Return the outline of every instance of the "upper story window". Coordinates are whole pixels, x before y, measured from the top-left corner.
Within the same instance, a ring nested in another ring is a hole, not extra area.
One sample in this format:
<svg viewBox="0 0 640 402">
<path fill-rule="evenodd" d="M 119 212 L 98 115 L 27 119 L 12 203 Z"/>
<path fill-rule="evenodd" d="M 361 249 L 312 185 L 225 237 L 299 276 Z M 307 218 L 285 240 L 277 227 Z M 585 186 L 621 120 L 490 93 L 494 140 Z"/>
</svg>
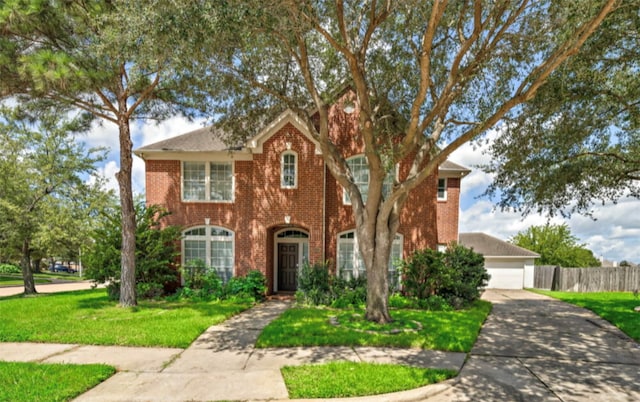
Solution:
<svg viewBox="0 0 640 402">
<path fill-rule="evenodd" d="M 337 268 L 340 275 L 345 279 L 362 277 L 366 277 L 366 268 L 363 260 L 360 254 L 357 238 L 355 231 L 349 231 L 339 234 L 338 239 L 337 262 Z M 399 273 L 397 269 L 398 262 L 402 257 L 402 250 L 403 238 L 401 234 L 396 234 L 392 243 L 391 253 L 389 261 L 388 273 L 389 275 L 389 285 L 393 288 L 399 287 Z"/>
<path fill-rule="evenodd" d="M 281 188 L 297 188 L 297 156 L 295 152 L 291 151 L 287 151 L 281 155 Z"/>
<path fill-rule="evenodd" d="M 446 201 L 447 199 L 447 179 L 445 178 L 439 178 L 438 180 L 437 195 L 437 199 L 441 201 Z"/>
<path fill-rule="evenodd" d="M 362 154 L 348 159 L 347 163 L 352 173 L 353 179 L 361 194 L 362 199 L 365 204 L 367 200 L 370 177 L 368 165 L 366 158 Z M 392 171 L 387 174 L 383 183 L 383 197 L 387 197 L 391 193 L 396 172 L 393 168 Z M 351 200 L 346 190 L 343 189 L 343 203 L 348 205 L 351 204 Z"/>
<path fill-rule="evenodd" d="M 202 201 L 229 202 L 233 201 L 233 162 L 183 162 L 182 177 L 182 192 L 184 201 Z"/>
<path fill-rule="evenodd" d="M 220 279 L 226 282 L 233 276 L 234 252 L 234 233 L 227 229 L 219 227 L 199 227 L 188 230 L 183 233 L 183 245 L 182 249 L 183 265 L 187 267 L 201 263 L 214 270 Z"/>
</svg>

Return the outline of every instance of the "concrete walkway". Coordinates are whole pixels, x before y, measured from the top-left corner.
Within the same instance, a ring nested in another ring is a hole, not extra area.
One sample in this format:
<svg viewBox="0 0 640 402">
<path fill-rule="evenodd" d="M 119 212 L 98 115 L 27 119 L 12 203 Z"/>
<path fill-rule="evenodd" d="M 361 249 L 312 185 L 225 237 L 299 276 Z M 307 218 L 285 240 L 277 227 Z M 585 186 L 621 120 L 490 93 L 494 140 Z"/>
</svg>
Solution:
<svg viewBox="0 0 640 402">
<path fill-rule="evenodd" d="M 462 370 L 456 379 L 414 390 L 380 396 L 348 399 L 355 401 L 640 401 L 640 346 L 622 334 L 619 330 L 589 311 L 526 291 L 508 291 L 488 290 L 482 297 L 493 302 L 494 306 L 466 363 L 466 354 L 402 349 L 331 347 L 273 349 L 256 349 L 252 346 L 263 327 L 289 307 L 289 302 L 277 301 L 267 302 L 207 330 L 188 349 L 134 348 L 49 344 L 0 343 L 0 360 L 82 363 L 106 363 L 118 368 L 117 374 L 76 399 L 76 401 L 204 401 L 227 400 L 286 400 L 288 396 L 279 370 L 281 366 L 341 360 L 402 363 L 426 367 L 438 367 Z"/>
<path fill-rule="evenodd" d="M 188 349 L 112 347 L 60 344 L 0 343 L 0 360 L 82 364 L 95 363 L 105 363 L 116 367 L 118 371 L 115 375 L 79 397 L 74 401 L 204 401 L 227 400 L 287 400 L 288 395 L 280 370 L 281 366 L 341 360 L 407 364 L 417 366 L 460 370 L 466 357 L 465 353 L 450 353 L 412 349 L 377 348 L 323 347 L 255 349 L 254 344 L 263 328 L 290 306 L 291 302 L 283 301 L 270 301 L 257 306 L 207 330 Z M 384 396 L 363 398 L 362 400 L 423 400 L 450 387 L 452 382 Z"/>
<path fill-rule="evenodd" d="M 39 293 L 54 293 L 67 291 L 84 290 L 90 289 L 94 286 L 94 282 L 86 280 L 88 281 L 76 281 L 60 283 L 40 284 L 36 284 L 36 291 Z M 11 296 L 20 294 L 24 292 L 24 286 L 2 286 L 0 289 L 0 297 Z M 104 287 L 104 285 L 100 285 L 97 287 Z"/>
<path fill-rule="evenodd" d="M 437 401 L 640 401 L 640 345 L 629 338 L 615 327 L 590 311 L 537 294 L 524 291 L 487 290 L 482 297 L 494 304 L 492 312 L 485 323 L 469 358 L 452 388 L 429 400 Z"/>
</svg>

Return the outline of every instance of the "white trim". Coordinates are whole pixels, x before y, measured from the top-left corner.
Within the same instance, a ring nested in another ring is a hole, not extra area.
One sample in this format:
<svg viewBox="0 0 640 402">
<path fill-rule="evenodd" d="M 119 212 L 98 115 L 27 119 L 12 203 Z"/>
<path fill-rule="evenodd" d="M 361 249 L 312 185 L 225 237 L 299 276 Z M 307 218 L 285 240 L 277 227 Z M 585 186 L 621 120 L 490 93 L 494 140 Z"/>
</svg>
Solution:
<svg viewBox="0 0 640 402">
<path fill-rule="evenodd" d="M 263 145 L 267 140 L 281 129 L 288 123 L 290 123 L 310 141 L 315 145 L 315 154 L 320 155 L 322 154 L 319 142 L 315 140 L 309 131 L 305 122 L 290 109 L 287 109 L 271 123 L 258 134 L 247 142 L 248 147 L 252 149 L 253 153 L 263 153 Z"/>
<path fill-rule="evenodd" d="M 213 160 L 202 161 L 198 160 L 182 160 L 180 163 L 180 182 L 181 202 L 186 203 L 235 203 L 235 164 L 233 160 L 225 160 L 221 161 Z M 205 199 L 185 199 L 184 172 L 184 167 L 185 163 L 203 163 L 205 167 Z M 210 199 L 211 195 L 211 163 L 218 164 L 229 164 L 231 167 L 231 200 L 214 200 Z"/>
<path fill-rule="evenodd" d="M 287 150 L 281 153 L 280 160 L 280 187 L 284 189 L 294 189 L 298 187 L 298 173 L 299 157 L 296 151 L 291 150 Z M 284 163 L 285 165 L 284 158 L 289 155 L 294 156 L 294 181 L 293 185 L 285 185 L 284 182 Z"/>
<path fill-rule="evenodd" d="M 445 178 L 440 177 L 436 180 L 438 180 L 437 185 L 437 201 L 447 201 L 448 189 L 448 178 L 444 177 Z M 444 196 L 440 197 L 440 180 L 444 180 Z"/>
<path fill-rule="evenodd" d="M 182 231 L 181 248 L 181 262 L 182 266 L 186 266 L 185 255 L 185 242 L 188 240 L 201 241 L 205 241 L 205 264 L 210 267 L 212 258 L 211 241 L 223 241 L 231 243 L 232 258 L 231 269 L 231 277 L 236 276 L 235 263 L 236 254 L 235 249 L 235 232 L 228 228 L 215 225 L 201 225 L 199 226 L 190 227 Z M 218 229 L 226 231 L 230 233 L 230 236 L 211 236 L 211 229 Z M 205 228 L 205 236 L 197 235 L 187 235 L 186 233 L 193 230 Z"/>
<path fill-rule="evenodd" d="M 298 271 L 301 267 L 301 264 L 304 262 L 303 245 L 307 243 L 307 253 L 309 253 L 309 242 L 310 234 L 305 230 L 295 227 L 287 228 L 279 230 L 274 233 L 273 250 L 274 250 L 273 265 L 274 278 L 273 279 L 273 291 L 278 292 L 278 244 L 285 243 L 294 243 L 298 244 Z M 278 234 L 282 233 L 291 230 L 297 231 L 306 234 L 308 238 L 278 238 Z"/>
</svg>

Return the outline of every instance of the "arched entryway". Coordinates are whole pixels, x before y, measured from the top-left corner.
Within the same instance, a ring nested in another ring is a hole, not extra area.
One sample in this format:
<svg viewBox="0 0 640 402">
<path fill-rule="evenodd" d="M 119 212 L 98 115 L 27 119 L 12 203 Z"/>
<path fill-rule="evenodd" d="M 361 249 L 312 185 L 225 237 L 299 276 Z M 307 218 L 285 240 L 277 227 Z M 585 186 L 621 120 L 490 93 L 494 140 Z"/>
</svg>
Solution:
<svg viewBox="0 0 640 402">
<path fill-rule="evenodd" d="M 274 270 L 275 274 L 274 287 L 274 292 L 283 291 L 293 291 L 297 290 L 298 278 L 298 273 L 304 262 L 308 261 L 309 257 L 309 236 L 307 232 L 303 230 L 294 228 L 286 228 L 275 233 L 274 240 L 275 251 L 274 252 Z"/>
</svg>

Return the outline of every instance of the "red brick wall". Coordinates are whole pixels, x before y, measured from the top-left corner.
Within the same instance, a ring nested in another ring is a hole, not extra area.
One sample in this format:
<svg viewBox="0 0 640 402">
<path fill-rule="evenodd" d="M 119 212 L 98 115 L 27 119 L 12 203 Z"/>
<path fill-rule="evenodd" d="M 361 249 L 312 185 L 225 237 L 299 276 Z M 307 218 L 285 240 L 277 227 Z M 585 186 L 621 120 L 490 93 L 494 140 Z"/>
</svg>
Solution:
<svg viewBox="0 0 640 402">
<path fill-rule="evenodd" d="M 447 197 L 446 201 L 437 201 L 437 222 L 438 244 L 449 244 L 450 242 L 458 240 L 459 208 L 460 186 L 461 182 L 461 178 L 447 178 Z"/>
<path fill-rule="evenodd" d="M 243 275 L 255 268 L 265 273 L 269 282 L 269 290 L 273 289 L 274 275 L 274 236 L 277 231 L 287 228 L 301 229 L 309 233 L 309 254 L 311 262 L 329 259 L 335 263 L 338 233 L 356 228 L 351 206 L 342 203 L 342 190 L 325 166 L 321 155 L 315 155 L 316 146 L 291 124 L 287 124 L 263 143 L 262 153 L 253 153 L 253 161 L 234 161 L 235 190 L 233 203 L 185 202 L 181 200 L 181 161 L 146 160 L 146 182 L 147 204 L 163 204 L 172 214 L 163 222 L 187 228 L 204 225 L 205 218 L 210 218 L 210 225 L 221 226 L 235 232 L 235 275 Z M 404 236 L 403 251 L 405 256 L 418 248 L 431 247 L 457 239 L 459 192 L 460 179 L 448 179 L 448 201 L 436 203 L 437 183 L 436 175 L 432 175 L 412 191 L 401 214 L 401 224 L 398 232 Z M 347 115 L 337 108 L 330 110 L 331 136 L 336 139 L 346 158 L 362 152 L 362 144 L 358 142 L 356 113 Z M 281 154 L 287 150 L 287 142 L 297 155 L 298 180 L 296 189 L 282 189 L 280 184 Z M 326 197 L 325 236 L 323 240 L 323 186 L 326 177 Z M 400 165 L 400 176 L 404 177 L 408 172 L 409 160 Z M 286 215 L 290 216 L 290 224 L 285 223 Z"/>
<path fill-rule="evenodd" d="M 308 139 L 299 133 L 291 124 L 287 124 L 264 143 L 262 153 L 254 154 L 253 165 L 253 182 L 251 186 L 253 193 L 251 228 L 251 253 L 254 269 L 259 269 L 267 273 L 272 288 L 274 277 L 273 269 L 274 263 L 274 236 L 277 231 L 287 228 L 301 229 L 309 233 L 309 256 L 311 261 L 320 261 L 322 257 L 322 215 L 323 161 L 321 155 L 315 155 L 315 145 Z M 287 141 L 291 146 L 290 150 L 297 154 L 297 189 L 281 188 L 281 154 L 288 150 Z M 290 216 L 290 223 L 286 225 L 285 216 Z"/>
</svg>

